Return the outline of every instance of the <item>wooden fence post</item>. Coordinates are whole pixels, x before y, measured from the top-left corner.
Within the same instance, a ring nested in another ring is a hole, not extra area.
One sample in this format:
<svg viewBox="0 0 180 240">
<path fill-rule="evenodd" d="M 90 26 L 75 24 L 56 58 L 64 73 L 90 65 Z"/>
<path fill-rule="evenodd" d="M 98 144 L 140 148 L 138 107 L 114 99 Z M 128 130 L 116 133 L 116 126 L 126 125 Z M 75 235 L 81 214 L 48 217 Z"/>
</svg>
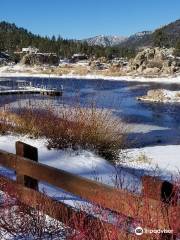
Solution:
<svg viewBox="0 0 180 240">
<path fill-rule="evenodd" d="M 157 177 L 147 176 L 143 176 L 142 179 L 142 192 L 143 196 L 157 200 L 163 203 L 170 204 L 176 204 L 176 198 L 173 184 L 167 181 L 164 181 Z M 175 240 L 176 238 L 177 237 L 173 234 L 169 234 L 163 233 L 164 234 L 160 234 L 158 239 L 161 240 Z"/>
<path fill-rule="evenodd" d="M 142 193 L 143 195 L 156 200 L 161 201 L 165 203 L 170 203 L 175 200 L 174 186 L 170 182 L 161 180 L 157 177 L 147 176 L 143 176 L 142 179 Z"/>
<path fill-rule="evenodd" d="M 19 141 L 17 141 L 16 144 L 16 155 L 30 159 L 30 160 L 38 162 L 38 152 L 37 148 L 34 147 Z M 17 183 L 21 184 L 27 187 L 31 188 L 35 190 L 38 190 L 38 182 L 37 180 L 27 176 L 26 175 L 18 174 L 18 172 L 17 171 L 16 178 Z"/>
</svg>

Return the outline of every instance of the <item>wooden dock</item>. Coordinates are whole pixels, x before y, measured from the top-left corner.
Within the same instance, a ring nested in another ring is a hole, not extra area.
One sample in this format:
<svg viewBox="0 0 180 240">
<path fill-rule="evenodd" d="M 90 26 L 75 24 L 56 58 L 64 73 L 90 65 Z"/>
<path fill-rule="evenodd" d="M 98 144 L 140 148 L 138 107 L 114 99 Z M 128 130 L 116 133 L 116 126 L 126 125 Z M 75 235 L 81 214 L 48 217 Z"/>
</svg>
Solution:
<svg viewBox="0 0 180 240">
<path fill-rule="evenodd" d="M 62 96 L 63 92 L 62 90 L 58 90 L 52 89 L 52 90 L 40 88 L 30 87 L 29 87 L 22 89 L 8 90 L 0 91 L 0 95 L 14 95 L 31 94 L 40 94 L 50 96 Z"/>
</svg>

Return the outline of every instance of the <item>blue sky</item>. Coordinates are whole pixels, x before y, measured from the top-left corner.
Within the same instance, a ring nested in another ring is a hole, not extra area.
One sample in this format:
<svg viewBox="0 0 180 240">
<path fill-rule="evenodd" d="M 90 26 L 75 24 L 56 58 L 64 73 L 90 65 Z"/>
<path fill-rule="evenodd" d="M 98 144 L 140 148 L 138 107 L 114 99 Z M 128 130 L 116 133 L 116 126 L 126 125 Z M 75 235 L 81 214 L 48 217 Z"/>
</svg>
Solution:
<svg viewBox="0 0 180 240">
<path fill-rule="evenodd" d="M 55 35 L 60 35 L 65 38 L 75 38 L 80 39 L 101 34 L 106 35 L 120 35 L 127 36 L 138 31 L 151 30 L 180 18 L 180 0 L 0 0 L 0 21 L 4 20 L 15 23 L 19 26 L 26 28 L 34 33 L 38 33 L 41 35 L 46 35 L 50 36 Z"/>
</svg>

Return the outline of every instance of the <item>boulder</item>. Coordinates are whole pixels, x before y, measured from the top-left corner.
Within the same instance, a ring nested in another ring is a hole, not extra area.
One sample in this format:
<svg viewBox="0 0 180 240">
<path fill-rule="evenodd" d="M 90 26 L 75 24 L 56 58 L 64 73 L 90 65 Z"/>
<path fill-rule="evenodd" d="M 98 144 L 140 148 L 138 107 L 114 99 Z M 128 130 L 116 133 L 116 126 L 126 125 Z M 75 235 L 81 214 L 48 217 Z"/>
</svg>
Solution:
<svg viewBox="0 0 180 240">
<path fill-rule="evenodd" d="M 143 101 L 149 101 L 158 102 L 162 102 L 167 99 L 166 95 L 164 93 L 163 89 L 158 89 L 156 90 L 149 90 L 147 93 L 147 95 L 141 97 L 137 97 L 138 100 Z"/>
<path fill-rule="evenodd" d="M 157 67 L 152 67 L 154 68 L 145 68 L 147 69 L 143 70 L 143 74 L 148 75 L 157 75 L 160 71 L 161 70 Z"/>
<path fill-rule="evenodd" d="M 164 89 L 159 89 L 155 90 L 150 90 L 147 92 L 147 96 L 148 98 L 157 99 L 164 99 L 165 97 L 163 90 Z"/>
<path fill-rule="evenodd" d="M 148 61 L 146 65 L 147 68 L 155 68 L 162 69 L 163 65 L 163 62 L 162 61 L 150 60 L 152 61 Z"/>
<path fill-rule="evenodd" d="M 140 74 L 150 74 L 165 73 L 172 74 L 177 72 L 180 71 L 180 60 L 174 57 L 173 55 L 174 49 L 172 48 L 169 49 L 156 47 L 157 48 L 147 48 L 137 54 L 135 58 L 129 61 L 129 67 L 131 71 L 135 71 Z"/>
<path fill-rule="evenodd" d="M 22 64 L 31 65 L 44 65 L 42 64 L 51 65 L 56 65 L 56 67 L 59 63 L 59 57 L 58 59 L 57 55 L 53 54 L 42 54 L 39 53 L 35 54 L 27 54 L 24 56 L 23 57 L 21 61 Z"/>
</svg>

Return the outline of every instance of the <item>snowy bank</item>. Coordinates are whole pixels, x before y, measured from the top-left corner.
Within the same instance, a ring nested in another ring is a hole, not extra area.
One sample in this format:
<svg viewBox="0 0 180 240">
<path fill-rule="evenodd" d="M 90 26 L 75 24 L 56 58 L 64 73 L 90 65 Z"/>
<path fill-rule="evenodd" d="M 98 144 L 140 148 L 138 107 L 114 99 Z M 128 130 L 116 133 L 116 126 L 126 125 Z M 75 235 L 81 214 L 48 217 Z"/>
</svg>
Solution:
<svg viewBox="0 0 180 240">
<path fill-rule="evenodd" d="M 38 148 L 39 162 L 73 173 L 86 178 L 91 179 L 102 182 L 108 184 L 112 186 L 116 185 L 116 178 L 117 172 L 115 167 L 102 158 L 98 157 L 93 153 L 88 151 L 75 151 L 69 150 L 65 151 L 59 150 L 48 150 L 45 145 L 47 140 L 43 139 L 38 139 L 34 140 L 24 136 L 24 137 L 10 135 L 6 136 L 0 136 L 0 149 L 6 151 L 10 152 L 15 153 L 15 141 L 22 141 L 33 146 Z M 106 221 L 116 224 L 120 216 L 105 209 L 98 208 L 98 206 L 94 206 L 87 201 L 64 191 L 55 187 L 53 187 L 45 183 L 39 182 L 39 190 L 56 199 L 57 200 L 65 203 L 76 208 L 78 208 L 99 218 Z M 140 179 L 132 174 L 124 171 L 124 175 L 123 184 L 127 184 L 132 186 L 136 184 L 137 188 L 140 184 Z M 15 179 L 14 172 L 0 167 L 0 174 L 4 175 L 11 178 Z M 8 234 L 6 239 L 11 239 Z"/>
<path fill-rule="evenodd" d="M 180 145 L 157 146 L 140 148 L 130 149 L 123 154 L 121 158 L 123 160 L 120 164 L 120 168 L 119 169 L 111 164 L 109 162 L 102 158 L 89 151 L 81 150 L 82 151 L 64 150 L 48 150 L 46 146 L 46 139 L 31 139 L 27 137 L 24 137 L 9 135 L 7 136 L 0 136 L 0 149 L 13 153 L 15 153 L 15 141 L 21 141 L 36 147 L 38 148 L 39 158 L 39 162 L 52 166 L 89 179 L 94 179 L 109 185 L 113 186 L 116 184 L 115 181 L 117 174 L 121 173 L 124 183 L 124 188 L 129 188 L 137 186 L 137 184 L 140 184 L 140 179 L 142 175 L 156 175 L 169 180 L 174 176 L 177 176 L 180 169 Z"/>
<path fill-rule="evenodd" d="M 114 187 L 116 184 L 116 178 L 118 173 L 117 168 L 104 159 L 100 157 L 89 151 L 81 150 L 82 151 L 64 150 L 48 150 L 46 146 L 46 140 L 42 139 L 31 139 L 26 137 L 22 137 L 9 135 L 7 136 L 0 136 L 0 149 L 8 152 L 15 153 L 15 142 L 20 141 L 24 142 L 38 148 L 39 162 L 52 166 L 89 179 L 96 180 Z M 140 177 L 133 174 L 129 173 L 125 170 L 121 171 L 121 175 L 123 182 L 122 187 L 131 190 L 137 189 L 137 191 L 140 191 Z"/>
<path fill-rule="evenodd" d="M 167 145 L 165 146 L 157 146 L 140 148 L 130 149 L 128 153 L 130 159 L 132 158 L 136 161 L 130 161 L 125 163 L 124 166 L 131 168 L 137 173 L 142 174 L 155 176 L 159 176 L 163 179 L 170 181 L 174 179 L 180 178 L 180 145 Z"/>
<path fill-rule="evenodd" d="M 78 79 L 99 80 L 120 81 L 127 81 L 144 82 L 165 83 L 165 84 L 180 83 L 180 75 L 167 76 L 161 77 L 155 77 L 149 78 L 151 77 L 135 76 L 117 76 L 119 77 L 111 76 L 106 76 L 99 74 L 93 74 L 81 75 L 67 74 L 63 75 L 51 74 L 47 74 L 39 73 L 38 69 L 32 67 L 28 67 L 21 65 L 17 65 L 9 67 L 9 66 L 0 67 L 0 77 L 28 77 L 45 78 L 49 78 L 70 79 Z"/>
<path fill-rule="evenodd" d="M 141 190 L 141 176 L 146 174 L 154 176 L 155 175 L 167 180 L 171 180 L 173 175 L 174 176 L 178 175 L 178 171 L 180 168 L 180 145 L 160 146 L 131 149 L 127 155 L 127 161 L 124 162 L 119 169 L 118 169 L 105 160 L 88 151 L 76 151 L 48 150 L 45 145 L 47 140 L 39 139 L 34 140 L 24 136 L 24 137 L 10 135 L 6 136 L 0 136 L 0 149 L 10 152 L 15 153 L 15 141 L 22 141 L 38 148 L 39 158 L 39 162 L 58 168 L 59 168 L 86 178 L 97 180 L 112 186 L 116 185 L 116 180 L 120 178 L 119 186 L 124 187 L 124 183 L 129 190 L 129 187 L 138 192 Z M 92 205 L 88 202 L 54 187 L 52 187 L 44 183 L 40 183 L 39 186 L 41 191 L 43 191 L 50 196 L 55 197 L 56 199 L 74 207 L 82 209 L 89 213 L 90 209 L 92 214 L 106 221 L 116 224 L 119 217 L 107 210 L 100 210 L 99 212 L 97 208 L 94 209 Z M 0 174 L 3 174 L 9 177 L 13 177 L 12 171 L 7 171 L 3 172 L 4 169 L 0 168 Z M 148 157 L 147 158 L 143 156 L 144 154 Z"/>
<path fill-rule="evenodd" d="M 173 91 L 162 89 L 159 89 L 155 90 L 149 90 L 145 96 L 140 97 L 136 98 L 141 101 L 156 102 L 161 102 L 168 103 L 166 102 L 172 103 L 176 103 L 180 102 L 180 91 Z"/>
</svg>

